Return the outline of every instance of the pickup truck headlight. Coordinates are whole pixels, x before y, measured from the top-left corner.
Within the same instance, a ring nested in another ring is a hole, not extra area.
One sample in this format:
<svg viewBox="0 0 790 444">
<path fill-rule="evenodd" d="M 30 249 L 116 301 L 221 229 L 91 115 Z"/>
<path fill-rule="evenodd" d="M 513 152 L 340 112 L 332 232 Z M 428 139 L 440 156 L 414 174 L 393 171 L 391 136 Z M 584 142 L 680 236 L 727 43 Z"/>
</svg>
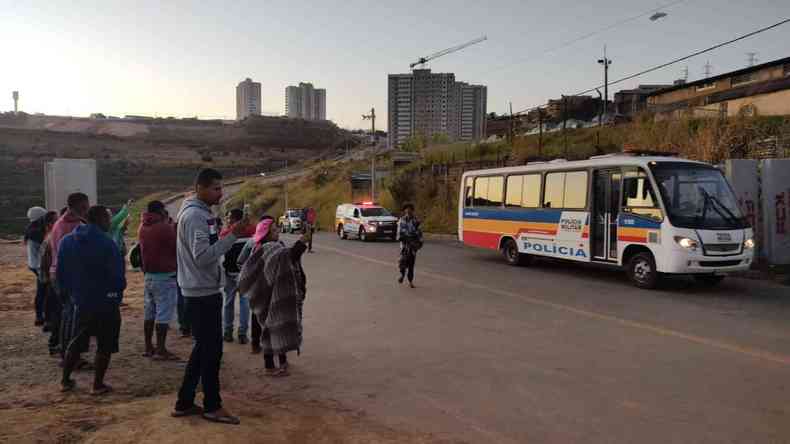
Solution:
<svg viewBox="0 0 790 444">
<path fill-rule="evenodd" d="M 743 245 L 745 249 L 753 249 L 755 246 L 755 242 L 753 238 L 749 238 L 744 241 Z"/>
</svg>

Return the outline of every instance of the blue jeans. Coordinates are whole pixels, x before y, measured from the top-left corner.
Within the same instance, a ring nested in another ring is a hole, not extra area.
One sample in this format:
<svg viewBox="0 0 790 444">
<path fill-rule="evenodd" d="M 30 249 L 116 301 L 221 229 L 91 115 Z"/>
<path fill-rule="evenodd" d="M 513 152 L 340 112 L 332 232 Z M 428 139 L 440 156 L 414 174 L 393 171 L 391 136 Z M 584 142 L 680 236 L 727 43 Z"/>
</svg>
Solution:
<svg viewBox="0 0 790 444">
<path fill-rule="evenodd" d="M 149 321 L 155 321 L 155 323 L 169 325 L 175 314 L 177 306 L 177 299 L 178 293 L 177 282 L 175 276 L 163 279 L 150 276 L 145 276 L 144 309 L 144 320 Z"/>
<path fill-rule="evenodd" d="M 238 277 L 226 274 L 225 276 L 226 280 L 224 288 L 223 317 L 223 329 L 225 334 L 232 334 L 234 326 L 235 310 L 235 301 L 237 293 L 239 296 L 239 330 L 238 332 L 240 336 L 246 336 L 249 325 L 250 316 L 249 299 L 244 295 L 239 294 L 238 287 Z"/>
</svg>

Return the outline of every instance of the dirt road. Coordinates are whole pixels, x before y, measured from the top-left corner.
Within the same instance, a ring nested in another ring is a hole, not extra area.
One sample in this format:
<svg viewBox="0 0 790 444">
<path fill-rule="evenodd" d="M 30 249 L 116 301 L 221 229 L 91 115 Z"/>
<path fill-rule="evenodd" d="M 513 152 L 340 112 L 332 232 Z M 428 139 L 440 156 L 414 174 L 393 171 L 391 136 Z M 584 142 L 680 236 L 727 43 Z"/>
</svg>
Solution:
<svg viewBox="0 0 790 444">
<path fill-rule="evenodd" d="M 183 363 L 157 362 L 142 357 L 142 274 L 128 274 L 129 286 L 124 299 L 130 304 L 122 309 L 123 322 L 120 353 L 114 356 L 106 379 L 116 391 L 106 397 L 95 398 L 88 395 L 93 373 L 83 372 L 76 374 L 78 389 L 72 394 L 59 393 L 60 371 L 57 360 L 48 356 L 45 335 L 33 325 L 32 297 L 34 289 L 33 274 L 23 267 L 24 249 L 18 245 L 3 245 L 0 254 L 0 348 L 3 358 L 0 363 L 0 443 L 54 443 L 90 442 L 115 444 L 145 442 L 172 443 L 254 443 L 423 442 L 445 442 L 434 436 L 409 429 L 396 429 L 369 418 L 365 412 L 343 404 L 326 395 L 317 397 L 303 390 L 313 384 L 313 377 L 305 374 L 303 364 L 294 359 L 290 379 L 272 379 L 264 377 L 261 355 L 251 355 L 247 346 L 227 344 L 223 358 L 222 393 L 226 406 L 242 417 L 242 425 L 237 427 L 216 425 L 197 418 L 178 420 L 169 417 L 183 372 Z M 191 340 L 173 337 L 169 341 L 174 352 L 185 359 L 191 347 Z"/>
</svg>

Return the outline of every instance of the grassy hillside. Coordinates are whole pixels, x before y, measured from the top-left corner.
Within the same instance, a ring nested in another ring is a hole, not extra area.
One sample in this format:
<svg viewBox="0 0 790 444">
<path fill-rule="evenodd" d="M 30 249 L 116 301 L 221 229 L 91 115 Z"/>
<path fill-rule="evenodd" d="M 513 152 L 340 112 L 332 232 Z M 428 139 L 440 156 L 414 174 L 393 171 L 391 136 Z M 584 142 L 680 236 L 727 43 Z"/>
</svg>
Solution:
<svg viewBox="0 0 790 444">
<path fill-rule="evenodd" d="M 544 135 L 543 149 L 538 153 L 538 135 L 517 138 L 513 146 L 503 142 L 491 144 L 453 144 L 435 145 L 423 148 L 421 160 L 399 170 L 379 187 L 379 202 L 395 212 L 403 202 L 414 202 L 425 231 L 437 233 L 455 233 L 457 229 L 457 204 L 460 175 L 464 169 L 521 164 L 529 159 L 565 157 L 569 159 L 582 159 L 597 154 L 619 152 L 625 143 L 642 148 L 677 152 L 686 157 L 715 162 L 732 157 L 755 157 L 764 146 L 763 141 L 779 135 L 790 142 L 790 120 L 779 118 L 737 118 L 723 121 L 683 120 L 668 122 L 641 121 L 615 127 L 569 130 L 567 134 L 553 133 Z M 366 161 L 347 163 L 319 163 L 310 166 L 304 178 L 288 182 L 289 207 L 314 207 L 318 210 L 319 224 L 322 229 L 333 229 L 336 205 L 351 200 L 350 177 L 352 171 L 366 170 L 370 164 Z M 227 207 L 240 207 L 249 202 L 256 218 L 263 214 L 278 216 L 284 211 L 284 185 L 251 181 L 228 203 Z"/>
<path fill-rule="evenodd" d="M 285 200 L 284 187 L 288 187 L 288 206 L 294 208 L 314 207 L 318 216 L 317 223 L 320 230 L 334 230 L 334 218 L 337 205 L 350 202 L 351 198 L 350 177 L 352 171 L 363 170 L 369 166 L 367 162 L 331 163 L 322 162 L 309 167 L 309 173 L 301 179 L 275 185 L 252 181 L 245 184 L 238 194 L 226 203 L 226 208 L 242 207 L 246 202 L 251 205 L 252 214 L 256 219 L 265 214 L 278 218 L 284 211 Z M 385 207 L 394 210 L 392 197 L 387 189 L 381 189 L 377 193 L 377 201 Z"/>
</svg>

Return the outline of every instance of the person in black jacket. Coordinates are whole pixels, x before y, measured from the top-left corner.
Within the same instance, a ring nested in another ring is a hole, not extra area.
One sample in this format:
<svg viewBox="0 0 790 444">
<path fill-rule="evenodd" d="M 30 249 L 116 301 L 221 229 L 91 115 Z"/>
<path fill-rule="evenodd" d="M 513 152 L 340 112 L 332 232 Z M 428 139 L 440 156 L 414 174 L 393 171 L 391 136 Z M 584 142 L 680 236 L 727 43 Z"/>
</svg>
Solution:
<svg viewBox="0 0 790 444">
<path fill-rule="evenodd" d="M 401 246 L 399 265 L 400 276 L 397 281 L 402 284 L 405 277 L 407 277 L 411 288 L 415 288 L 413 283 L 414 277 L 414 271 L 417 251 L 422 247 L 422 232 L 420 226 L 420 222 L 414 214 L 414 205 L 406 203 L 402 209 L 403 215 L 398 224 L 398 236 Z"/>
<path fill-rule="evenodd" d="M 65 351 L 62 380 L 62 391 L 74 390 L 75 382 L 70 377 L 79 360 L 79 353 L 88 351 L 90 337 L 95 335 L 97 344 L 96 350 L 94 379 L 92 395 L 101 395 L 111 391 L 111 387 L 104 383 L 104 377 L 109 365 L 111 354 L 118 352 L 121 318 L 119 307 L 126 284 L 123 259 L 117 246 L 107 234 L 110 226 L 110 216 L 105 206 L 94 206 L 89 209 L 87 216 L 88 224 L 79 226 L 62 240 L 58 254 L 56 278 L 61 288 L 68 293 L 74 306 L 74 315 L 72 319 L 74 331 Z"/>
</svg>

